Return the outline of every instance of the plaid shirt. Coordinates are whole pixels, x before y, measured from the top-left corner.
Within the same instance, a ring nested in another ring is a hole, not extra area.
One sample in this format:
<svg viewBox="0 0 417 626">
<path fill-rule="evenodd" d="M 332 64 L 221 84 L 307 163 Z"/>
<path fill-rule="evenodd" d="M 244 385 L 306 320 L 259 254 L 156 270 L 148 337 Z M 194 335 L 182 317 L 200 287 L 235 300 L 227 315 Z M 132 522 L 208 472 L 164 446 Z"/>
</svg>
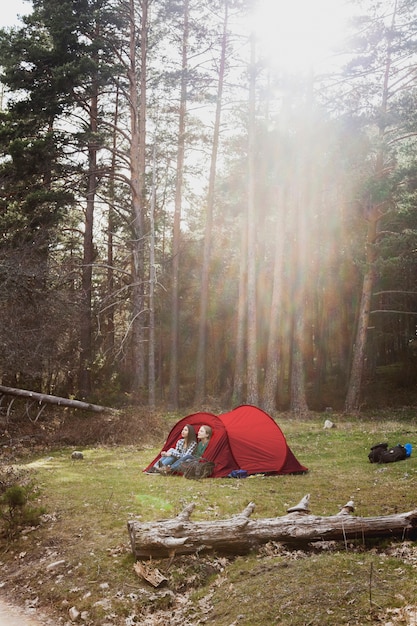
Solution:
<svg viewBox="0 0 417 626">
<path fill-rule="evenodd" d="M 185 440 L 186 439 L 182 438 L 177 441 L 175 448 L 170 448 L 167 452 L 168 455 L 178 458 L 182 457 L 186 455 L 191 455 L 196 447 L 197 443 L 195 442 L 191 442 L 188 447 L 185 447 Z"/>
</svg>

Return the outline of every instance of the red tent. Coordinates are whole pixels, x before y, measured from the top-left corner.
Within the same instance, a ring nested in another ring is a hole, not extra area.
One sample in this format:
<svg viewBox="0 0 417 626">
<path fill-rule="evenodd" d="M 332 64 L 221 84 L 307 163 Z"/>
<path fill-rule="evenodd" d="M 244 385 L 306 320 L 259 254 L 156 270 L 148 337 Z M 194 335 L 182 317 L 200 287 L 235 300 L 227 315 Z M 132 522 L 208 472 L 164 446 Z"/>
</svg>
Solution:
<svg viewBox="0 0 417 626">
<path fill-rule="evenodd" d="M 254 406 L 248 405 L 242 405 L 227 413 L 217 416 L 213 414 L 202 412 L 193 414 L 183 418 L 177 422 L 170 432 L 161 452 L 173 447 L 181 435 L 182 428 L 187 424 L 194 426 L 196 433 L 201 425 L 205 424 L 211 426 L 213 434 L 203 458 L 215 462 L 213 477 L 225 477 L 233 470 L 241 469 L 246 470 L 248 474 L 278 474 L 303 473 L 309 470 L 299 463 L 290 449 L 283 433 L 274 420 L 262 410 Z M 162 456 L 159 454 L 144 471 L 148 470 Z"/>
</svg>

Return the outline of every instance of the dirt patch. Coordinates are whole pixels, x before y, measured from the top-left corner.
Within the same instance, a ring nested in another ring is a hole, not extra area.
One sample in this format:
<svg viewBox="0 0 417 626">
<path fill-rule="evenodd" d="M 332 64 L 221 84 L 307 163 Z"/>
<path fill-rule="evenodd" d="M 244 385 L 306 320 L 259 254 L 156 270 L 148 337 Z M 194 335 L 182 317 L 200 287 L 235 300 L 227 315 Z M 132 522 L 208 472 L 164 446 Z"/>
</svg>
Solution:
<svg viewBox="0 0 417 626">
<path fill-rule="evenodd" d="M 39 615 L 36 615 L 35 609 L 26 612 L 19 608 L 17 608 L 1 600 L 0 601 L 0 626 L 46 626 L 47 623 L 52 626 L 52 622 L 45 622 L 45 616 L 42 616 L 42 621 L 38 620 Z"/>
</svg>

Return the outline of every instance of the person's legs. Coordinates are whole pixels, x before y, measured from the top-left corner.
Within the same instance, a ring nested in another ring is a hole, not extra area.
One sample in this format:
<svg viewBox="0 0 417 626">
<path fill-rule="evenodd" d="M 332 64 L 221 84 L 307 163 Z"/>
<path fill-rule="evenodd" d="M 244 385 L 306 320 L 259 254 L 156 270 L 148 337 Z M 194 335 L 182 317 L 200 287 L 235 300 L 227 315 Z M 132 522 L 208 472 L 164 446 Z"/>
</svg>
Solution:
<svg viewBox="0 0 417 626">
<path fill-rule="evenodd" d="M 177 460 L 173 463 L 171 465 L 171 472 L 173 472 L 178 471 L 181 465 L 184 461 L 189 460 L 195 458 L 191 455 L 185 455 Z"/>
<path fill-rule="evenodd" d="M 149 469 L 147 473 L 150 474 L 156 473 L 160 473 L 162 469 L 163 469 L 167 470 L 171 464 L 175 461 L 176 461 L 176 457 L 171 456 L 169 457 L 162 457 Z"/>
<path fill-rule="evenodd" d="M 172 465 L 177 459 L 176 457 L 172 456 L 167 457 L 165 456 L 166 457 L 161 457 L 161 459 L 159 461 L 159 466 L 165 466 Z"/>
</svg>

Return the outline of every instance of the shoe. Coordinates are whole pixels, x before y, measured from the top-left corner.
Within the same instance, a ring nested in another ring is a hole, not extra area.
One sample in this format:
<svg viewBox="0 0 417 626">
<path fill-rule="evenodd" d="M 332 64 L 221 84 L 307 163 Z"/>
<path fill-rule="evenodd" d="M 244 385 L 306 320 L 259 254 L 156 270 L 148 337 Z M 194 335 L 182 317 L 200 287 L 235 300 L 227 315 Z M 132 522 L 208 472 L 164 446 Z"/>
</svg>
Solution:
<svg viewBox="0 0 417 626">
<path fill-rule="evenodd" d="M 149 474 L 155 474 L 159 473 L 157 468 L 156 467 L 152 467 L 144 473 Z"/>
</svg>

